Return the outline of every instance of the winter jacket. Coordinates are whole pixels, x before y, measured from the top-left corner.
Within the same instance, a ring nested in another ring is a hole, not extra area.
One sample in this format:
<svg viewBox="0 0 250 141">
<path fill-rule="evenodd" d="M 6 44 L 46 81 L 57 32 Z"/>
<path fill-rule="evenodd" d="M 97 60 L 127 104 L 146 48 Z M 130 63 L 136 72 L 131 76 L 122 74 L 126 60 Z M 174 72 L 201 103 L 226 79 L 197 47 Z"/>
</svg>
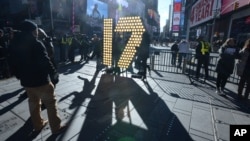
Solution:
<svg viewBox="0 0 250 141">
<path fill-rule="evenodd" d="M 53 76 L 52 79 L 57 75 L 56 71 L 49 58 L 45 47 L 42 42 L 37 40 L 31 33 L 21 33 L 15 37 L 10 47 L 10 64 L 14 71 L 14 75 L 19 79 L 20 79 L 21 85 L 25 87 L 36 87 L 44 85 L 49 83 L 50 81 L 49 75 Z"/>
<path fill-rule="evenodd" d="M 182 41 L 179 45 L 178 47 L 179 51 L 179 53 L 189 53 L 189 43 L 186 41 Z"/>
<path fill-rule="evenodd" d="M 218 60 L 216 68 L 216 72 L 219 73 L 223 74 L 228 76 L 233 73 L 234 68 L 235 64 L 235 59 L 237 58 L 239 51 L 238 49 L 232 46 L 226 45 L 228 46 L 223 46 L 219 49 L 220 57 Z"/>
<path fill-rule="evenodd" d="M 179 44 L 175 43 L 171 46 L 171 50 L 173 53 L 177 53 L 179 51 L 178 46 L 178 45 Z"/>
</svg>

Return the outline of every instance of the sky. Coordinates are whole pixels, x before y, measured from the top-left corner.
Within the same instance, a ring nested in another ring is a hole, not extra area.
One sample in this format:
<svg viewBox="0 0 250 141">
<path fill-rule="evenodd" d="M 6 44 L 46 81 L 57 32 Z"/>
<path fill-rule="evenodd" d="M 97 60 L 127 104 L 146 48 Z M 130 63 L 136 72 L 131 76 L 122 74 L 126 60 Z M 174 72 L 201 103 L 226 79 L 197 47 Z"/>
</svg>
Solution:
<svg viewBox="0 0 250 141">
<path fill-rule="evenodd" d="M 161 32 L 163 31 L 163 27 L 166 23 L 166 19 L 168 19 L 169 13 L 169 5 L 170 5 L 172 0 L 158 0 L 158 11 L 160 15 L 160 24 Z"/>
</svg>

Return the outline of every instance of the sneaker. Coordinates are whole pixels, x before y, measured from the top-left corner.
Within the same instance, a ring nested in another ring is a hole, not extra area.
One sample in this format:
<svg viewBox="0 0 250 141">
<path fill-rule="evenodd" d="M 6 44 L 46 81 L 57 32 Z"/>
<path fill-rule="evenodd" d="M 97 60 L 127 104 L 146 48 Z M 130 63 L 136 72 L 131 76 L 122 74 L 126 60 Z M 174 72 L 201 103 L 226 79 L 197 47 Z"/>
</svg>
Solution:
<svg viewBox="0 0 250 141">
<path fill-rule="evenodd" d="M 217 94 L 221 94 L 221 92 L 218 88 L 215 92 Z"/>
<path fill-rule="evenodd" d="M 59 134 L 65 131 L 67 127 L 67 125 L 64 125 L 60 127 L 57 131 L 51 133 L 54 135 Z"/>
</svg>

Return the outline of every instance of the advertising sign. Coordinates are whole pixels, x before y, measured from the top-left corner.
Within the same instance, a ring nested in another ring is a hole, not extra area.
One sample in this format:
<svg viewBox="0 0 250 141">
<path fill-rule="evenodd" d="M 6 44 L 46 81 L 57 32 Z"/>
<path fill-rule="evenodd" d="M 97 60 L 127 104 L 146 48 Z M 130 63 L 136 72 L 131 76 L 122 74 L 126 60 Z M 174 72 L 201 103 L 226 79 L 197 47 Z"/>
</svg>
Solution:
<svg viewBox="0 0 250 141">
<path fill-rule="evenodd" d="M 216 6 L 216 0 L 200 0 L 193 5 L 191 10 L 190 25 L 192 27 L 207 21 L 213 18 L 215 13 L 214 10 L 215 12 Z"/>
<path fill-rule="evenodd" d="M 51 1 L 52 3 L 53 18 L 57 20 L 67 20 L 69 19 L 71 14 L 70 9 L 72 7 L 68 6 L 71 5 L 70 1 L 66 0 L 55 0 Z"/>
<path fill-rule="evenodd" d="M 133 16 L 139 16 L 144 18 L 145 14 L 145 4 L 140 0 L 113 0 L 108 2 L 108 17 L 110 18 L 114 18 L 116 23 L 120 17 Z M 151 15 L 153 14 L 151 11 Z"/>
<path fill-rule="evenodd" d="M 222 4 L 221 5 L 221 14 L 225 14 L 232 11 L 236 9 L 244 6 L 249 5 L 250 1 L 248 0 L 221 0 Z"/>
<path fill-rule="evenodd" d="M 180 28 L 178 25 L 173 25 L 172 27 L 172 31 L 177 32 L 181 29 Z"/>
<path fill-rule="evenodd" d="M 92 27 L 103 27 L 103 19 L 108 17 L 108 5 L 105 3 L 98 0 L 87 0 L 87 11 L 86 22 Z"/>
<path fill-rule="evenodd" d="M 174 13 L 173 20 L 173 25 L 180 25 L 180 13 Z"/>
<path fill-rule="evenodd" d="M 180 12 L 182 7 L 181 8 L 181 3 L 174 3 L 174 12 Z"/>
<path fill-rule="evenodd" d="M 107 4 L 98 0 L 88 0 L 87 3 L 87 15 L 94 18 L 107 18 L 108 14 L 108 9 Z"/>
</svg>

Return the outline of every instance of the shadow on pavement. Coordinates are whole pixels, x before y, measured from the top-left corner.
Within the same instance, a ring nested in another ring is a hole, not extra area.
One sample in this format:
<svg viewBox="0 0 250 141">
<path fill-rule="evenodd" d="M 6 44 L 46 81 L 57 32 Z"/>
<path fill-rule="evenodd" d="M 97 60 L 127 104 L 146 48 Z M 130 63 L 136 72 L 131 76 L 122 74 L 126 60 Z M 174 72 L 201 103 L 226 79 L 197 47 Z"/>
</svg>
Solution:
<svg viewBox="0 0 250 141">
<path fill-rule="evenodd" d="M 28 97 L 24 97 L 21 95 L 25 95 L 25 91 L 24 93 L 19 95 L 21 96 L 14 102 L 9 105 L 4 107 L 4 108 L 0 110 L 0 115 L 2 115 L 7 112 L 9 111 L 16 106 L 26 99 Z M 3 97 L 2 96 L 0 100 L 1 102 L 5 101 L 10 98 L 15 96 L 24 90 L 22 87 L 21 89 L 17 90 L 14 92 L 2 95 L 4 96 Z"/>
<path fill-rule="evenodd" d="M 76 62 L 72 63 L 66 64 L 65 65 L 60 67 L 60 69 L 58 69 L 59 72 L 65 74 L 65 75 L 74 73 L 75 72 L 78 70 L 79 70 L 86 64 L 88 63 L 86 62 Z"/>
<path fill-rule="evenodd" d="M 20 94 L 20 92 L 24 91 L 24 88 L 21 88 L 17 90 L 16 91 L 4 94 L 0 96 L 0 103 L 1 103 L 19 94 Z"/>
<path fill-rule="evenodd" d="M 30 117 L 21 128 L 20 128 L 13 134 L 7 139 L 5 140 L 8 141 L 15 141 L 20 140 L 27 141 L 31 141 L 38 136 L 40 132 L 34 133 L 36 132 L 31 132 L 33 131 L 33 127 L 32 122 Z"/>
<path fill-rule="evenodd" d="M 186 140 L 192 140 L 188 133 L 183 126 L 174 113 L 172 113 L 164 102 L 152 89 L 148 84 L 146 84 L 148 89 L 150 93 L 146 93 L 133 79 L 110 75 L 104 74 L 101 78 L 98 86 L 94 95 L 89 103 L 86 113 L 86 118 L 79 135 L 78 138 L 79 141 L 83 140 L 100 141 L 108 140 L 113 141 L 123 140 L 140 141 L 154 141 L 179 140 L 177 141 Z M 137 112 L 142 120 L 140 121 L 136 118 L 131 117 L 132 113 L 134 113 Z M 125 118 L 126 114 L 129 119 L 129 122 L 125 122 Z M 140 127 L 142 123 L 147 127 Z M 112 114 L 116 114 L 115 118 L 113 118 Z M 126 108 L 128 109 L 127 113 L 124 112 Z M 134 106 L 129 107 L 130 103 Z M 140 123 L 138 126 L 138 122 Z"/>
<path fill-rule="evenodd" d="M 245 113 L 250 113 L 250 99 L 246 100 L 238 99 L 238 97 L 236 93 L 230 89 L 227 88 L 227 83 L 225 90 L 225 95 L 219 95 L 215 93 L 216 85 L 216 84 L 215 80 L 199 81 L 192 78 L 191 79 L 193 79 L 194 83 L 185 83 L 189 81 L 184 80 L 189 78 L 190 80 L 189 76 L 176 74 L 176 78 L 173 73 L 169 73 L 165 76 L 172 76 L 172 79 L 167 79 L 167 77 L 162 78 L 152 77 L 151 77 L 156 83 L 159 87 L 165 91 L 165 89 L 167 89 L 167 93 L 172 96 L 177 98 L 189 100 L 198 102 L 202 103 L 211 104 L 211 105 L 233 110 L 237 110 L 241 111 Z M 195 94 L 195 91 L 193 90 L 192 94 L 188 95 L 176 93 L 173 93 L 175 89 L 170 86 L 167 86 L 166 83 L 162 83 L 165 82 L 176 83 L 177 85 L 180 89 L 184 89 L 188 88 L 187 90 L 191 89 L 191 90 L 195 88 L 201 90 L 204 98 L 198 100 L 200 99 L 194 99 L 193 95 Z M 208 99 L 212 99 L 212 104 Z M 203 99 L 207 97 L 207 101 Z M 173 89 L 173 92 L 170 91 Z M 161 72 L 156 72 L 159 73 Z M 182 78 L 179 77 L 181 76 Z"/>
<path fill-rule="evenodd" d="M 80 79 L 84 81 L 84 83 L 83 90 L 80 92 L 75 91 L 65 96 L 60 99 L 59 98 L 59 102 L 61 102 L 65 100 L 73 95 L 74 97 L 74 98 L 71 103 L 71 105 L 69 105 L 69 109 L 73 109 L 76 108 L 72 114 L 70 119 L 67 124 L 70 125 L 73 121 L 80 109 L 80 108 L 86 99 L 87 98 L 92 98 L 93 96 L 91 94 L 92 91 L 95 87 L 95 82 L 99 72 L 97 69 L 93 75 L 92 79 L 90 81 L 86 78 L 84 78 L 80 76 L 78 76 L 78 79 Z M 63 140 L 64 136 L 64 134 L 61 134 L 58 138 L 58 136 L 51 135 L 47 140 L 48 141 L 59 140 Z"/>
</svg>

